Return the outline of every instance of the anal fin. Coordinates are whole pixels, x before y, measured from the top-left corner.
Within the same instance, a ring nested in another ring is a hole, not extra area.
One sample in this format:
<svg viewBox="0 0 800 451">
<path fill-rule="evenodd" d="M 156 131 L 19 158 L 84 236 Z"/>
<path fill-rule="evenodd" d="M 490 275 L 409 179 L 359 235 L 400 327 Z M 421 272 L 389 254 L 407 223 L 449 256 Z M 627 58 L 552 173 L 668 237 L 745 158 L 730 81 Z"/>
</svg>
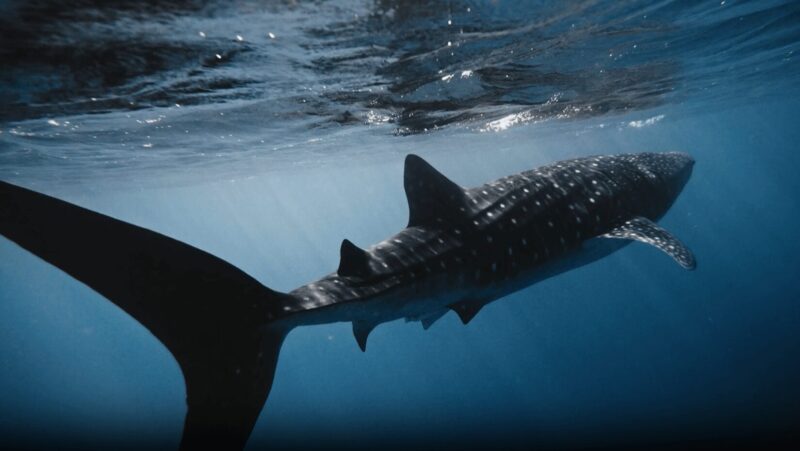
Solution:
<svg viewBox="0 0 800 451">
<path fill-rule="evenodd" d="M 375 325 L 363 320 L 357 320 L 353 322 L 353 332 L 360 349 L 364 352 L 366 351 L 366 346 L 368 337 L 371 332 L 375 327 Z"/>
<path fill-rule="evenodd" d="M 664 252 L 675 260 L 679 265 L 688 270 L 693 270 L 696 266 L 696 261 L 694 256 L 690 249 L 679 240 L 667 231 L 651 221 L 643 217 L 636 217 L 629 220 L 602 236 L 604 238 L 627 239 L 641 242 L 652 245 Z"/>
<path fill-rule="evenodd" d="M 460 301 L 449 306 L 459 317 L 464 325 L 468 324 L 477 314 L 481 310 L 484 305 L 484 303 L 477 301 Z"/>
</svg>

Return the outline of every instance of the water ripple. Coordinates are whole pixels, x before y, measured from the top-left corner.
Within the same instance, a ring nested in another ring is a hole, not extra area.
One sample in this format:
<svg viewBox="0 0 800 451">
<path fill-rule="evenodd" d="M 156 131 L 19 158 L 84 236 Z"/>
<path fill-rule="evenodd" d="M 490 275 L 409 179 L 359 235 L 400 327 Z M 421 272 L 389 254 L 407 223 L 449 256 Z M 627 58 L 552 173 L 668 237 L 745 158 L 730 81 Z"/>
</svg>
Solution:
<svg viewBox="0 0 800 451">
<path fill-rule="evenodd" d="M 57 155 L 56 162 L 91 165 L 93 154 L 105 168 L 154 160 L 152 154 L 164 153 L 161 163 L 205 166 L 211 154 L 232 158 L 300 147 L 310 139 L 328 140 L 347 129 L 389 135 L 412 135 L 452 127 L 477 132 L 499 132 L 514 126 L 554 120 L 574 120 L 650 109 L 676 102 L 735 103 L 756 96 L 782 95 L 794 86 L 791 74 L 798 73 L 797 53 L 800 49 L 800 3 L 792 1 L 691 2 L 586 0 L 577 2 L 515 1 L 424 2 L 395 0 L 303 1 L 98 1 L 13 0 L 0 4 L 0 164 L 15 174 L 27 162 L 32 166 L 43 165 L 40 155 Z"/>
</svg>

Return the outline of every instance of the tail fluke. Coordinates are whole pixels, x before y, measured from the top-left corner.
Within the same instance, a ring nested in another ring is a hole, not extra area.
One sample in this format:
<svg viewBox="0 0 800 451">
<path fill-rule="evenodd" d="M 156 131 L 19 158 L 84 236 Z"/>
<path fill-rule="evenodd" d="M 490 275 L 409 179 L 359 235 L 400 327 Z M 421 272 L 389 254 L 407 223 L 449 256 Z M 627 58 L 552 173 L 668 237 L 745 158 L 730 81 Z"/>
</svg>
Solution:
<svg viewBox="0 0 800 451">
<path fill-rule="evenodd" d="M 272 384 L 279 351 L 284 337 L 282 332 L 257 334 L 242 334 L 219 341 L 217 349 L 210 351 L 213 355 L 194 359 L 196 366 L 187 371 L 186 365 L 181 364 L 185 376 L 188 406 L 180 450 L 215 449 L 243 449 L 266 400 Z M 200 366 L 212 364 L 212 368 Z"/>
<path fill-rule="evenodd" d="M 241 449 L 245 444 L 270 390 L 280 347 L 286 332 L 270 325 L 293 300 L 289 295 L 270 290 L 234 266 L 208 253 L 155 232 L 4 182 L 0 182 L 0 234 L 79 280 L 111 301 L 149 329 L 170 351 L 179 363 L 185 379 L 188 407 L 181 449 L 214 447 L 228 449 Z"/>
</svg>

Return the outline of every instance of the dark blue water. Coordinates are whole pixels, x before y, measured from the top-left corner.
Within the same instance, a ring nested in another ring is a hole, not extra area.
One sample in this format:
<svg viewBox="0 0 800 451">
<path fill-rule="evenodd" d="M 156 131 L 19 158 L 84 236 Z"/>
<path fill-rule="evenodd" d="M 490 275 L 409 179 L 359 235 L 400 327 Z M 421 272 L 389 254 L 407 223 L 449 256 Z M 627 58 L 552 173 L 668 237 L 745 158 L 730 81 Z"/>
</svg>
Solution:
<svg viewBox="0 0 800 451">
<path fill-rule="evenodd" d="M 799 143 L 800 4 L 791 1 L 657 2 L 462 2 L 98 2 L 87 0 L 68 5 L 52 1 L 0 2 L 0 177 L 169 235 L 224 258 L 274 289 L 289 290 L 335 269 L 343 237 L 366 247 L 406 225 L 407 208 L 402 186 L 402 159 L 416 152 L 461 185 L 471 186 L 560 159 L 589 154 L 681 150 L 698 160 L 691 180 L 661 224 L 685 242 L 699 258 L 697 271 L 686 272 L 656 250 L 636 243 L 594 264 L 541 283 L 487 306 L 467 327 L 450 313 L 426 332 L 416 323 L 393 322 L 373 331 L 366 354 L 358 349 L 348 323 L 294 329 L 284 344 L 272 391 L 248 447 L 490 447 L 508 445 L 564 448 L 786 438 L 800 422 L 800 260 Z M 97 449 L 121 445 L 178 444 L 185 410 L 183 381 L 176 361 L 148 331 L 99 295 L 5 239 L 0 241 L 0 447 L 21 442 L 35 448 L 58 444 Z"/>
</svg>

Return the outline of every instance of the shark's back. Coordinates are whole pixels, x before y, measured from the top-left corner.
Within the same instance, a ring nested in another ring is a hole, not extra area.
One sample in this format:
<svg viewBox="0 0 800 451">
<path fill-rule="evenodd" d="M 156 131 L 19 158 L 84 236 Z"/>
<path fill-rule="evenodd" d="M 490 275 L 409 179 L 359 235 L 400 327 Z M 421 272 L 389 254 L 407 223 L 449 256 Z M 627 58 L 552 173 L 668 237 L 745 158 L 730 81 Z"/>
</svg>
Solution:
<svg viewBox="0 0 800 451">
<path fill-rule="evenodd" d="M 466 308 L 474 315 L 484 304 L 550 274 L 569 269 L 569 265 L 553 266 L 551 262 L 581 247 L 587 240 L 607 234 L 634 217 L 657 218 L 662 202 L 652 202 L 660 196 L 647 174 L 659 177 L 641 166 L 647 161 L 647 154 L 631 155 L 587 157 L 563 161 L 507 177 L 470 189 L 459 186 L 418 157 L 410 155 L 406 160 L 404 181 L 409 208 L 409 225 L 398 233 L 366 249 L 360 249 L 346 239 L 342 244 L 340 266 L 336 272 L 292 292 L 300 301 L 292 312 L 299 314 L 298 324 L 353 320 L 368 324 L 359 327 L 368 331 L 380 323 L 399 318 L 425 318 L 427 313 L 406 305 L 393 305 L 378 314 L 375 308 L 358 308 L 373 299 L 414 299 L 437 298 L 441 308 L 452 307 L 462 313 Z M 589 262 L 619 248 L 624 243 L 616 242 L 592 253 L 593 257 L 582 261 Z"/>
</svg>

